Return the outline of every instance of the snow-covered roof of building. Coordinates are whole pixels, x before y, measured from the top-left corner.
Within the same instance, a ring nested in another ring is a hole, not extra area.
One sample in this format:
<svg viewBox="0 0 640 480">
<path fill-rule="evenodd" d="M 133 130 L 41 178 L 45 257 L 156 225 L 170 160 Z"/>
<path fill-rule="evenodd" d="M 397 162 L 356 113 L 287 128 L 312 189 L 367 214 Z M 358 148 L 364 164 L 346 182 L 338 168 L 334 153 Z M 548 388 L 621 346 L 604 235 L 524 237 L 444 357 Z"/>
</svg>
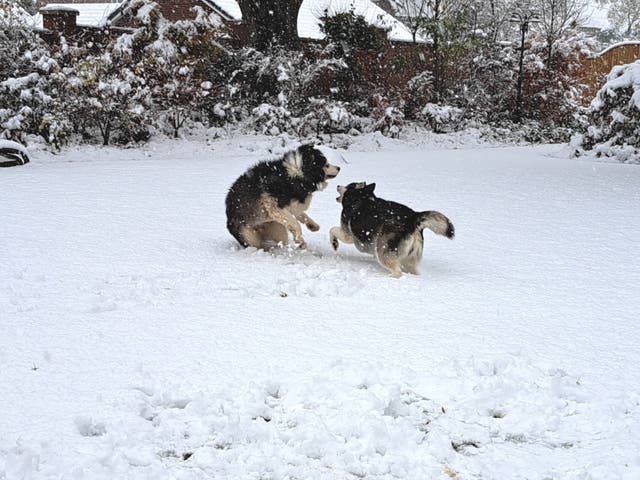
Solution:
<svg viewBox="0 0 640 480">
<path fill-rule="evenodd" d="M 585 17 L 586 18 L 582 26 L 599 30 L 604 30 L 611 29 L 612 27 L 608 19 L 609 5 L 604 6 L 592 2 L 588 7 Z"/>
<path fill-rule="evenodd" d="M 77 10 L 79 14 L 76 21 L 77 25 L 81 26 L 96 27 L 102 27 L 106 25 L 110 17 L 118 10 L 123 7 L 123 3 L 76 3 L 72 4 L 66 3 L 49 3 L 44 9 L 70 9 Z M 36 28 L 43 28 L 43 19 L 41 14 L 37 13 L 34 17 Z"/>
<path fill-rule="evenodd" d="M 357 15 L 363 16 L 369 24 L 390 30 L 387 36 L 392 41 L 412 42 L 413 38 L 411 33 L 405 25 L 369 0 L 304 0 L 299 10 L 297 22 L 298 37 L 319 40 L 325 37 L 320 27 L 321 23 L 320 19 L 325 13 L 334 14 L 352 11 Z"/>
<path fill-rule="evenodd" d="M 239 21 L 242 19 L 242 15 L 240 7 L 236 0 L 205 0 L 205 2 L 213 6 L 227 16 L 230 20 Z"/>
</svg>

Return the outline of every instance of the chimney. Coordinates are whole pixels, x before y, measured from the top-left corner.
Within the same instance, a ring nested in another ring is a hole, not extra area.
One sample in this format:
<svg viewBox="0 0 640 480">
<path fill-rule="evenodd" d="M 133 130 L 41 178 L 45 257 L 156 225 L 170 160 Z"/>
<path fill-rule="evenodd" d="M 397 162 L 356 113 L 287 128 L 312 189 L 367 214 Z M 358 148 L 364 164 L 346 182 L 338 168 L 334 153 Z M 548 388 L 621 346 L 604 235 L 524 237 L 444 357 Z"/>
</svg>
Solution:
<svg viewBox="0 0 640 480">
<path fill-rule="evenodd" d="M 66 36 L 72 35 L 76 30 L 76 18 L 79 14 L 79 11 L 71 7 L 61 6 L 46 6 L 39 10 L 43 18 L 43 28 Z"/>
</svg>

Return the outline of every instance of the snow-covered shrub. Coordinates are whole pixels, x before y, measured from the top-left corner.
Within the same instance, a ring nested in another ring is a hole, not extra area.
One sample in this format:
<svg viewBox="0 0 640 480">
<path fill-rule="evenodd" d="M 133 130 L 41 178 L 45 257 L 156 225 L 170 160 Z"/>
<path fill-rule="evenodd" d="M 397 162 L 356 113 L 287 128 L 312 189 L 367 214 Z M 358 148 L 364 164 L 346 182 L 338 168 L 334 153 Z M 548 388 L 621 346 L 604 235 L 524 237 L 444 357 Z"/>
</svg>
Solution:
<svg viewBox="0 0 640 480">
<path fill-rule="evenodd" d="M 551 59 L 547 62 L 548 46 L 543 37 L 532 37 L 529 50 L 526 55 L 523 88 L 523 100 L 522 111 L 524 118 L 563 127 L 576 125 L 576 117 L 580 109 L 582 91 L 584 87 L 579 79 L 578 71 L 581 67 L 581 59 L 584 54 L 589 52 L 591 41 L 582 34 L 568 34 L 556 41 Z"/>
<path fill-rule="evenodd" d="M 434 132 L 441 133 L 459 129 L 463 115 L 463 110 L 459 108 L 448 105 L 440 105 L 432 103 L 428 103 L 421 111 L 421 117 Z"/>
<path fill-rule="evenodd" d="M 103 145 L 108 145 L 113 138 L 122 143 L 146 140 L 149 135 L 149 89 L 144 78 L 136 73 L 134 66 L 129 62 L 129 58 L 110 48 L 108 51 L 99 56 L 90 56 L 76 66 L 69 78 L 69 87 L 74 96 L 70 99 L 69 109 L 77 130 L 90 137 L 94 136 L 94 132 L 98 133 Z"/>
<path fill-rule="evenodd" d="M 469 61 L 470 69 L 466 77 L 461 80 L 459 89 L 450 100 L 455 106 L 463 109 L 467 120 L 493 125 L 506 125 L 512 117 L 515 106 L 517 74 L 517 52 L 513 45 L 495 45 L 489 44 L 481 47 Z"/>
<path fill-rule="evenodd" d="M 608 76 L 605 84 L 591 103 L 588 116 L 589 124 L 584 134 L 575 137 L 572 142 L 578 153 L 585 150 L 591 150 L 600 155 L 616 157 L 621 161 L 631 163 L 640 163 L 640 60 L 630 64 L 614 67 Z"/>
<path fill-rule="evenodd" d="M 320 28 L 326 36 L 327 41 L 339 47 L 342 55 L 349 56 L 352 50 L 379 50 L 383 48 L 387 40 L 387 31 L 381 28 L 371 24 L 361 15 L 356 14 L 353 7 L 347 11 L 335 11 L 325 10 L 321 20 Z"/>
<path fill-rule="evenodd" d="M 292 131 L 295 125 L 295 118 L 292 118 L 291 112 L 283 105 L 278 106 L 266 103 L 264 103 L 252 110 L 253 118 L 253 123 L 257 131 L 264 134 L 274 135 L 278 135 L 282 133 Z"/>
<path fill-rule="evenodd" d="M 374 104 L 371 115 L 373 122 L 371 127 L 373 131 L 379 131 L 385 136 L 393 138 L 398 138 L 402 129 L 405 124 L 405 116 L 402 110 L 395 105 L 382 95 L 378 95 L 373 98 Z"/>
<path fill-rule="evenodd" d="M 51 117 L 59 105 L 54 77 L 60 74 L 60 65 L 49 48 L 32 29 L 31 18 L 13 2 L 0 0 L 0 96 L 3 100 L 0 104 L 0 137 L 16 139 L 24 141 L 25 134 L 41 134 L 47 142 L 58 143 L 62 138 L 62 128 L 56 129 L 57 133 L 52 134 L 49 128 Z"/>
<path fill-rule="evenodd" d="M 301 119 L 298 131 L 300 135 L 304 136 L 341 133 L 347 133 L 356 131 L 361 133 L 366 127 L 368 122 L 352 112 L 352 105 L 341 101 L 334 101 L 322 99 L 315 99 L 309 99 L 308 111 Z"/>
<path fill-rule="evenodd" d="M 122 58 L 131 65 L 134 71 L 141 72 L 150 95 L 148 101 L 163 123 L 169 128 L 175 138 L 185 123 L 205 113 L 208 107 L 220 103 L 224 75 L 219 75 L 219 63 L 226 58 L 229 54 L 219 41 L 223 33 L 220 20 L 216 15 L 208 15 L 200 8 L 196 8 L 196 19 L 172 22 L 165 19 L 156 3 L 145 0 L 136 0 L 126 8 L 125 13 L 141 26 L 133 33 L 123 35 L 116 41 L 113 49 Z"/>
<path fill-rule="evenodd" d="M 403 111 L 404 115 L 407 119 L 414 120 L 419 116 L 424 106 L 432 100 L 433 94 L 433 74 L 429 71 L 424 71 L 415 76 L 408 81 L 401 94 L 403 101 Z"/>
</svg>

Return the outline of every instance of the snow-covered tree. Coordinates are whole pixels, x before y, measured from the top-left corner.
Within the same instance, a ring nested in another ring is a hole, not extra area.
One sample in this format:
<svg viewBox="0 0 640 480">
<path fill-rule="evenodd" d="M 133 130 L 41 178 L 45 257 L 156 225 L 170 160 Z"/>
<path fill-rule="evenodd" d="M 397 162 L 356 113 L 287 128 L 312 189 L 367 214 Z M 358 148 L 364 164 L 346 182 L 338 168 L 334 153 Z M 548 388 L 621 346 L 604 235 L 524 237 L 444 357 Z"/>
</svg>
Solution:
<svg viewBox="0 0 640 480">
<path fill-rule="evenodd" d="M 239 5 L 242 12 L 243 21 L 249 28 L 254 47 L 260 50 L 265 51 L 273 47 L 284 47 L 290 49 L 295 49 L 300 45 L 297 33 L 297 17 L 302 0 L 238 0 Z"/>
<path fill-rule="evenodd" d="M 222 32 L 221 21 L 216 15 L 208 15 L 200 8 L 196 7 L 196 18 L 192 20 L 170 22 L 163 18 L 159 9 L 155 3 L 139 0 L 131 4 L 127 12 L 143 25 L 134 33 L 120 37 L 117 48 L 131 57 L 137 71 L 144 71 L 145 82 L 151 93 L 151 99 L 155 110 L 159 110 L 165 123 L 169 125 L 174 136 L 178 136 L 180 130 L 187 121 L 203 110 L 220 89 L 222 80 L 214 69 L 229 53 L 219 42 Z"/>
<path fill-rule="evenodd" d="M 569 31 L 573 29 L 587 18 L 587 10 L 589 6 L 589 0 L 535 0 L 532 6 L 537 15 L 539 22 L 535 29 L 541 32 L 545 39 L 547 51 L 545 61 L 549 65 L 553 58 L 553 51 L 556 44 Z"/>
<path fill-rule="evenodd" d="M 59 65 L 47 46 L 32 29 L 31 18 L 14 1 L 0 0 L 0 96 L 3 100 L 0 104 L 0 136 L 24 141 L 24 133 L 42 133 L 40 129 L 44 118 L 51 109 L 55 99 L 50 91 L 50 77 L 60 71 Z"/>
<path fill-rule="evenodd" d="M 627 37 L 640 35 L 640 0 L 600 0 L 599 3 L 609 7 L 607 16 L 612 25 L 617 29 L 619 33 Z"/>
<path fill-rule="evenodd" d="M 614 67 L 608 76 L 606 82 L 590 105 L 588 126 L 583 134 L 574 138 L 572 143 L 578 154 L 585 150 L 591 150 L 600 155 L 615 157 L 622 161 L 632 163 L 640 163 L 640 60 L 630 64 Z"/>
</svg>

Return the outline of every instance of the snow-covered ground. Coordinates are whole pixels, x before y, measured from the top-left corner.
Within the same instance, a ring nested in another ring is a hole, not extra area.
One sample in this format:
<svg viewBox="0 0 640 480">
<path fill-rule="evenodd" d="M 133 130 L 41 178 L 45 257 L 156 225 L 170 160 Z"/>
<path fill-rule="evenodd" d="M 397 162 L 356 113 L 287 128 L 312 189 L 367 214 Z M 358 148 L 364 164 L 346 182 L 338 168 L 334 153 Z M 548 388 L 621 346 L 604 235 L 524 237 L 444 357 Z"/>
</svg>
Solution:
<svg viewBox="0 0 640 480">
<path fill-rule="evenodd" d="M 318 233 L 304 232 L 310 250 L 267 253 L 239 249 L 225 229 L 224 198 L 230 183 L 254 161 L 285 151 L 279 139 L 241 137 L 207 143 L 193 141 L 165 142 L 134 150 L 75 148 L 56 155 L 36 150 L 29 165 L 0 171 L 0 479 L 411 479 L 580 480 L 640 478 L 640 167 L 563 158 L 559 146 L 412 150 L 398 142 L 363 137 L 345 155 L 340 176 L 314 198 L 309 214 L 323 227 Z M 438 209 L 454 221 L 457 236 L 454 242 L 426 233 L 422 275 L 392 279 L 369 257 L 344 244 L 336 255 L 330 248 L 327 231 L 340 220 L 335 185 L 360 180 L 378 183 L 377 194 L 422 209 Z"/>
</svg>

